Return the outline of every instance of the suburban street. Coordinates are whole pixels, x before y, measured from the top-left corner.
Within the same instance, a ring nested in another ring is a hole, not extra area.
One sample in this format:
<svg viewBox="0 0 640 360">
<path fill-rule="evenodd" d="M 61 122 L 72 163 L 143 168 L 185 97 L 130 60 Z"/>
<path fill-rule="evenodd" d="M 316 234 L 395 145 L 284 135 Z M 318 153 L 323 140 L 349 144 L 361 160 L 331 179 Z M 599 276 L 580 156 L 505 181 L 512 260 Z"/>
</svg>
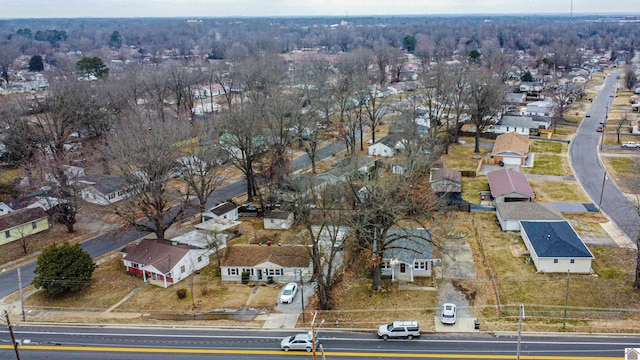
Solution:
<svg viewBox="0 0 640 360">
<path fill-rule="evenodd" d="M 244 329 L 201 329 L 153 327 L 115 327 L 21 326 L 15 329 L 16 338 L 22 342 L 20 352 L 23 359 L 49 359 L 53 358 L 78 359 L 111 359 L 116 358 L 139 359 L 173 359 L 178 353 L 180 359 L 225 359 L 231 356 L 235 359 L 281 359 L 285 353 L 280 349 L 280 340 L 293 332 Z M 464 335 L 460 334 L 424 334 L 419 339 L 409 340 L 402 339 L 383 341 L 372 332 L 358 332 L 325 331 L 320 329 L 317 336 L 325 351 L 325 355 L 333 359 L 382 358 L 402 358 L 483 359 L 495 357 L 516 359 L 518 337 L 513 333 L 496 336 L 487 334 Z M 619 359 L 623 357 L 624 349 L 640 347 L 640 337 L 612 336 L 589 336 L 573 334 L 565 336 L 524 335 L 521 339 L 521 355 L 561 359 Z M 10 344 L 8 330 L 1 330 L 0 335 L 0 358 L 9 359 L 16 357 Z M 303 352 L 287 352 L 309 358 L 310 354 Z"/>
<path fill-rule="evenodd" d="M 82 248 L 95 258 L 122 247 L 127 244 L 143 237 L 149 234 L 135 229 L 119 229 L 100 235 L 82 243 Z M 207 206 L 211 207 L 225 199 L 236 197 L 246 192 L 246 180 L 238 180 L 215 191 L 209 198 Z M 0 299 L 1 299 L 19 290 L 18 273 L 17 268 L 0 271 Z M 316 156 L 317 160 L 332 156 L 332 154 L 342 151 L 345 147 L 343 143 L 335 142 L 318 149 Z M 34 272 L 36 265 L 36 260 L 20 266 L 23 287 L 29 285 L 35 276 Z M 304 168 L 310 165 L 310 161 L 308 155 L 304 155 L 292 160 L 292 168 L 296 171 Z"/>
<path fill-rule="evenodd" d="M 598 148 L 601 141 L 602 133 L 595 131 L 600 122 L 606 120 L 611 103 L 615 95 L 618 82 L 617 76 L 621 73 L 617 72 L 609 75 L 605 80 L 600 90 L 594 99 L 588 112 L 592 116 L 584 118 L 570 144 L 570 161 L 576 178 L 593 202 L 599 206 L 603 213 L 621 229 L 631 240 L 635 241 L 640 230 L 640 217 L 636 208 L 627 196 L 620 191 L 606 173 L 600 160 Z"/>
</svg>

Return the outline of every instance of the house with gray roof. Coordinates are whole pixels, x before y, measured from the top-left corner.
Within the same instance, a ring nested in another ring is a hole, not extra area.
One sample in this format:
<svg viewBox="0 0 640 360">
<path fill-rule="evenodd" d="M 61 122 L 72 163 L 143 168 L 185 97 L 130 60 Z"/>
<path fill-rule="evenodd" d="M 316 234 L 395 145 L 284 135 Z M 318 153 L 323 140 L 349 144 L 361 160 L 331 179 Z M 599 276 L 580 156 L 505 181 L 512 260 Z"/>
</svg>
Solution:
<svg viewBox="0 0 640 360">
<path fill-rule="evenodd" d="M 525 245 L 529 251 L 531 259 L 535 266 L 538 272 L 549 273 L 558 273 L 589 274 L 592 270 L 592 261 L 594 257 L 583 241 L 567 220 L 559 221 L 520 221 L 521 228 L 520 232 Z"/>
<path fill-rule="evenodd" d="M 81 189 L 81 196 L 84 201 L 100 205 L 109 205 L 132 196 L 128 184 L 123 178 L 105 175 L 95 174 L 97 175 L 89 175 L 78 179 L 77 183 Z"/>
<path fill-rule="evenodd" d="M 320 174 L 316 177 L 324 181 L 325 181 L 329 184 L 334 184 L 350 180 L 350 179 L 368 175 L 372 169 L 376 167 L 376 160 L 368 156 L 349 156 L 335 164 L 329 171 Z"/>
<path fill-rule="evenodd" d="M 429 277 L 432 275 L 433 257 L 433 252 L 431 231 L 423 228 L 417 229 L 390 229 L 387 234 L 387 240 L 388 245 L 384 252 L 382 262 L 382 276 L 390 276 L 393 281 L 399 280 L 413 282 L 415 277 Z"/>
<path fill-rule="evenodd" d="M 393 134 L 384 137 L 368 147 L 368 156 L 375 156 L 390 157 L 395 155 L 404 148 L 403 140 L 397 135 Z"/>
<path fill-rule="evenodd" d="M 493 125 L 493 129 L 494 133 L 505 134 L 503 133 L 515 132 L 524 135 L 529 135 L 530 129 L 534 127 L 533 120 L 530 116 L 503 116 L 498 124 Z"/>
<path fill-rule="evenodd" d="M 548 220 L 550 221 L 561 220 L 565 219 L 555 206 L 554 204 L 546 202 L 502 202 L 496 204 L 496 215 L 501 227 L 503 231 L 520 231 L 520 221 L 533 221 Z"/>
</svg>

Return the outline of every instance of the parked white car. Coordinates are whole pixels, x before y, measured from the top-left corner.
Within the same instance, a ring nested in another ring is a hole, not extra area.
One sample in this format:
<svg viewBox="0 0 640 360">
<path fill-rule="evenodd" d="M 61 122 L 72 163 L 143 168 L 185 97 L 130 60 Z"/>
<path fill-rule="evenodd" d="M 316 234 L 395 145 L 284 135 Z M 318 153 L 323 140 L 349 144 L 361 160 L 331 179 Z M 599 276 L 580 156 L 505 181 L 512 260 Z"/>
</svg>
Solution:
<svg viewBox="0 0 640 360">
<path fill-rule="evenodd" d="M 451 303 L 447 303 L 443 304 L 443 310 L 441 314 L 441 322 L 444 324 L 455 324 L 456 322 L 456 305 Z"/>
<path fill-rule="evenodd" d="M 640 146 L 640 142 L 626 141 L 628 142 L 624 142 L 620 145 L 624 148 L 639 148 Z"/>
<path fill-rule="evenodd" d="M 297 292 L 298 288 L 297 284 L 293 282 L 286 284 L 283 289 L 280 296 L 280 302 L 283 303 L 292 303 L 295 296 Z"/>
</svg>

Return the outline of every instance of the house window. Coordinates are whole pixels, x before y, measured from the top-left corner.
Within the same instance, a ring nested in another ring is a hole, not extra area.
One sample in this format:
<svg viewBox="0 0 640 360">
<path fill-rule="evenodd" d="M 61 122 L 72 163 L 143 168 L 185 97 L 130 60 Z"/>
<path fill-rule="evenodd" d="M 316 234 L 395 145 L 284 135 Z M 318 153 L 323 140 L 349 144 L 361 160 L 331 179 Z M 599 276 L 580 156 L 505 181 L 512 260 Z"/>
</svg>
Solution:
<svg viewBox="0 0 640 360">
<path fill-rule="evenodd" d="M 111 200 L 115 198 L 117 196 L 113 193 L 112 193 L 108 195 L 108 200 Z"/>
<path fill-rule="evenodd" d="M 390 267 L 389 260 L 383 260 L 381 264 L 381 269 L 386 270 L 384 269 L 389 269 Z"/>
<path fill-rule="evenodd" d="M 131 267 L 136 268 L 140 268 L 140 265 L 137 263 L 131 263 Z"/>
<path fill-rule="evenodd" d="M 197 261 L 197 262 L 201 262 L 202 260 L 202 256 L 198 256 Z"/>
<path fill-rule="evenodd" d="M 186 270 L 185 264 L 184 266 L 183 264 L 180 268 L 181 273 L 184 273 Z"/>
<path fill-rule="evenodd" d="M 254 269 L 252 268 L 243 268 L 242 271 L 243 273 L 247 273 L 251 276 L 255 275 L 254 274 Z"/>
<path fill-rule="evenodd" d="M 228 275 L 231 276 L 237 276 L 238 274 L 238 269 L 236 268 L 228 268 L 227 271 L 228 271 Z"/>
<path fill-rule="evenodd" d="M 414 263 L 414 269 L 419 270 L 427 270 L 428 267 L 427 262 L 428 261 L 422 260 L 415 260 Z"/>
<path fill-rule="evenodd" d="M 554 259 L 554 264 L 557 264 L 559 262 L 558 259 Z"/>
<path fill-rule="evenodd" d="M 5 233 L 5 237 L 8 238 L 11 236 L 10 231 L 11 230 L 6 230 Z"/>
<path fill-rule="evenodd" d="M 573 264 L 575 264 L 575 259 L 570 259 L 570 263 Z"/>
<path fill-rule="evenodd" d="M 37 224 L 35 221 L 31 223 L 32 227 L 32 229 L 37 229 Z"/>
<path fill-rule="evenodd" d="M 273 225 L 274 221 L 275 223 L 274 219 L 270 219 L 270 221 Z"/>
<path fill-rule="evenodd" d="M 283 269 L 266 269 L 267 275 L 270 276 L 282 276 L 283 274 Z"/>
</svg>

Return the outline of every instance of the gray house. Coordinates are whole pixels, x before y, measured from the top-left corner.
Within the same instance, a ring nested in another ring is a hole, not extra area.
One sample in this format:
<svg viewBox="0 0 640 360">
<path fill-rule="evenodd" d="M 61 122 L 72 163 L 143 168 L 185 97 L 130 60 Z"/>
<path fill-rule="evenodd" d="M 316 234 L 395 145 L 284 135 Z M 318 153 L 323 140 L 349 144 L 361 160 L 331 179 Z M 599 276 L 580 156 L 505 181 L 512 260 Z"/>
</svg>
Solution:
<svg viewBox="0 0 640 360">
<path fill-rule="evenodd" d="M 433 252 L 431 241 L 431 231 L 427 229 L 422 228 L 418 229 L 390 229 L 387 233 L 389 244 L 383 255 L 382 266 L 382 276 L 391 276 L 392 281 L 399 280 L 413 282 L 415 277 L 428 277 L 432 275 Z"/>
<path fill-rule="evenodd" d="M 503 231 L 520 231 L 520 221 L 551 220 L 564 220 L 564 218 L 554 205 L 552 203 L 542 202 L 502 202 L 496 204 L 496 212 L 497 218 Z"/>
</svg>

